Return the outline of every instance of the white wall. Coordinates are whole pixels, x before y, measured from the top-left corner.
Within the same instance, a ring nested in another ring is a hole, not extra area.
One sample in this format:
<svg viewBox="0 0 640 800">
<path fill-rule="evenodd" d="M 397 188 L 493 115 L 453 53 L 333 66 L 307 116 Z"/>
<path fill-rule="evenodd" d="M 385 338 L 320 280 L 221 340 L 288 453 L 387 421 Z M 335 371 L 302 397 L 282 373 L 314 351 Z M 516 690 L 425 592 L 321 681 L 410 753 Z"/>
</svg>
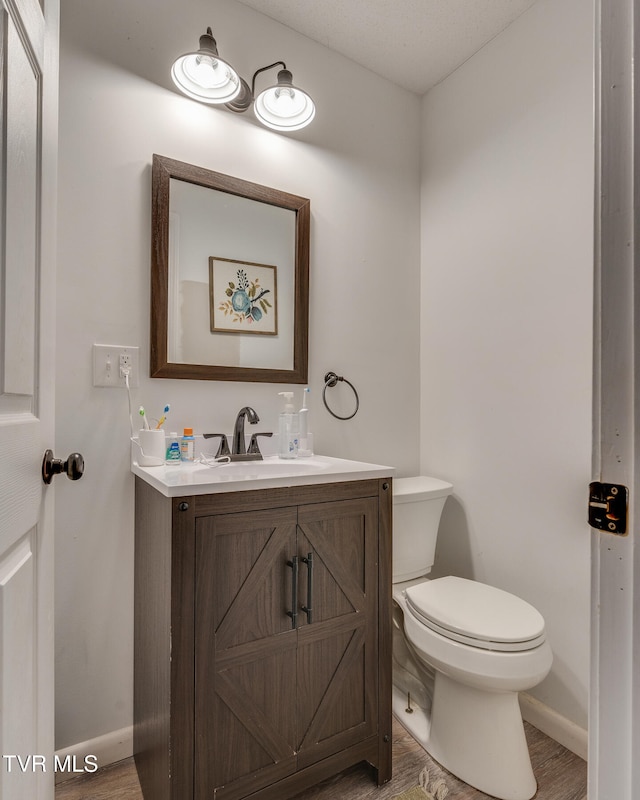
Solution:
<svg viewBox="0 0 640 800">
<path fill-rule="evenodd" d="M 592 119 L 592 4 L 583 0 L 542 0 L 423 99 L 421 410 L 421 466 L 424 472 L 452 480 L 456 495 L 447 502 L 438 544 L 436 574 L 448 572 L 483 580 L 516 593 L 533 603 L 544 614 L 555 659 L 551 674 L 532 694 L 567 718 L 586 729 L 589 651 L 589 529 L 586 523 L 586 488 L 590 479 L 591 407 L 593 154 Z"/>
<path fill-rule="evenodd" d="M 153 152 L 311 198 L 310 360 L 311 418 L 318 452 L 394 465 L 402 475 L 417 472 L 419 460 L 419 221 L 420 99 L 231 0 L 177 2 L 166 0 L 62 0 L 59 212 L 57 452 L 83 451 L 87 470 L 80 483 L 57 482 L 56 692 L 57 722 L 56 747 L 60 749 L 132 724 L 133 480 L 129 472 L 129 427 L 126 392 L 92 387 L 91 344 L 140 345 L 142 376 L 133 401 L 158 412 L 167 401 L 172 407 L 168 429 L 231 430 L 237 409 L 248 403 L 256 408 L 268 430 L 276 428 L 280 385 L 158 380 L 149 380 L 150 163 Z M 256 68 L 281 58 L 316 101 L 318 115 L 312 127 L 288 137 L 273 133 L 242 117 L 195 103 L 174 92 L 168 73 L 174 57 L 193 48 L 208 25 L 212 25 L 221 52 L 249 79 Z M 361 410 L 351 422 L 335 421 L 321 406 L 322 377 L 329 369 L 346 376 L 360 391 Z"/>
</svg>

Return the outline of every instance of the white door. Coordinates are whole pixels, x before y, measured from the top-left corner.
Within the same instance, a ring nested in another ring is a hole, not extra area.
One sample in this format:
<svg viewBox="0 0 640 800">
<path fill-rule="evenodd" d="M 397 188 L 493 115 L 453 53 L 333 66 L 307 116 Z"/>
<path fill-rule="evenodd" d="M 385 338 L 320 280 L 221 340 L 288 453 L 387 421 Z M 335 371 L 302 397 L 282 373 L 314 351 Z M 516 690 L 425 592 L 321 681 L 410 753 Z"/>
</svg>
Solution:
<svg viewBox="0 0 640 800">
<path fill-rule="evenodd" d="M 637 438 L 640 432 L 639 364 L 640 358 L 640 241 L 639 216 L 640 186 L 640 131 L 635 122 L 640 89 L 636 88 L 640 73 L 634 62 L 634 50 L 638 41 L 640 4 L 634 0 L 597 0 L 596 132 L 597 152 L 596 187 L 596 255 L 593 480 L 628 486 L 630 497 L 627 536 L 592 532 L 592 642 L 589 735 L 589 800 L 637 800 L 640 796 L 640 548 L 636 540 L 640 533 L 640 512 L 635 513 L 635 501 L 640 495 L 640 470 L 636 470 Z"/>
<path fill-rule="evenodd" d="M 42 484 L 41 469 L 44 449 L 52 447 L 54 424 L 54 292 L 58 77 L 58 0 L 8 0 L 0 0 L 0 752 L 0 799 L 5 800 L 50 800 L 54 797 L 53 754 L 53 489 Z"/>
</svg>

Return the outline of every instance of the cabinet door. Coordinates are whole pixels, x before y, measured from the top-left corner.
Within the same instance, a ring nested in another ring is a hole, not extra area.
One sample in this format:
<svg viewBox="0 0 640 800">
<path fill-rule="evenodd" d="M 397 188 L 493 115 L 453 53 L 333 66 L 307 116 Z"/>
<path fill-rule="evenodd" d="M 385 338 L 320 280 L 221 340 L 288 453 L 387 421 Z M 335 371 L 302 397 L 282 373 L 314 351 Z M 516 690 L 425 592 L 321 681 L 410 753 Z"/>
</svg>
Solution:
<svg viewBox="0 0 640 800">
<path fill-rule="evenodd" d="M 298 513 L 298 554 L 305 557 L 312 552 L 313 568 L 311 603 L 313 621 L 305 623 L 305 613 L 299 615 L 297 669 L 298 685 L 298 768 L 302 768 L 375 734 L 377 727 L 377 536 L 378 526 L 377 501 L 374 497 L 301 506 Z M 301 568 L 299 594 L 301 605 L 307 605 L 307 573 Z"/>
<path fill-rule="evenodd" d="M 283 508 L 200 518 L 196 524 L 196 580 L 195 639 L 196 645 L 195 708 L 195 800 L 213 797 L 226 800 L 241 798 L 296 771 L 295 656 L 297 634 L 287 613 L 291 610 L 292 570 L 287 564 L 296 552 L 296 508 Z"/>
</svg>

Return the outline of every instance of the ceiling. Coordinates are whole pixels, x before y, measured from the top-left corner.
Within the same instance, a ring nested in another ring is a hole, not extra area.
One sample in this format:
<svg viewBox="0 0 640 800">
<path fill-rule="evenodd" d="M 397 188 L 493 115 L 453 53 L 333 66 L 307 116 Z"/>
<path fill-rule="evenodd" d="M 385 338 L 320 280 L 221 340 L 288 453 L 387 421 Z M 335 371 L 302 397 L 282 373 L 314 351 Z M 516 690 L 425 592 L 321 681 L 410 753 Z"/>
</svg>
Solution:
<svg viewBox="0 0 640 800">
<path fill-rule="evenodd" d="M 530 7 L 536 0 L 239 0 L 244 4 L 343 55 L 385 78 L 418 94 L 422 94 L 452 72 Z"/>
</svg>

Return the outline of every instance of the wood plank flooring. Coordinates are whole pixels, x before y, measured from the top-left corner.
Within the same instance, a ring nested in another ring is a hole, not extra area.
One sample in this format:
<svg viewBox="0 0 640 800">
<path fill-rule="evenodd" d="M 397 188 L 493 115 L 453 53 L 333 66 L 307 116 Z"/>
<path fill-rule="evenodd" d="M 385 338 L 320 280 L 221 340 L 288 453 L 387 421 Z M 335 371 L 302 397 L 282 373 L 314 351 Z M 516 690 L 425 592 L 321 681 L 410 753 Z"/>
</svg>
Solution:
<svg viewBox="0 0 640 800">
<path fill-rule="evenodd" d="M 296 800 L 390 800 L 402 792 L 417 785 L 420 772 L 425 767 L 429 770 L 431 779 L 444 778 L 449 789 L 448 800 L 488 800 L 488 796 L 464 784 L 434 762 L 394 718 L 393 740 L 393 779 L 387 784 L 379 789 L 371 779 L 369 769 L 364 765 L 357 766 L 296 796 Z M 538 781 L 538 791 L 534 800 L 587 800 L 587 766 L 585 762 L 530 725 L 525 723 L 534 772 Z M 106 767 L 91 775 L 81 775 L 56 786 L 55 800 L 143 800 L 133 760 L 128 759 Z"/>
</svg>

